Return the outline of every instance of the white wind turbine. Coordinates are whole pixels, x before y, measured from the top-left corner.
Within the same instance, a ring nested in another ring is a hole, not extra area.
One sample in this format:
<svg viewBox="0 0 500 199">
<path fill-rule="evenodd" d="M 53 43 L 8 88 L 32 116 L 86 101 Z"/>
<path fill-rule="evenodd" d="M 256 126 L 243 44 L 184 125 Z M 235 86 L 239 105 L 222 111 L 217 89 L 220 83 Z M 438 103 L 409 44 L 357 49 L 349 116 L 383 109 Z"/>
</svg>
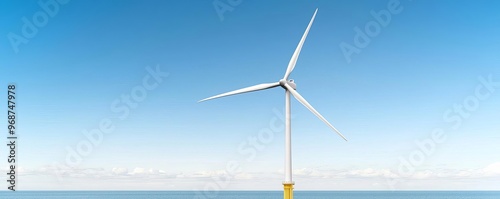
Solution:
<svg viewBox="0 0 500 199">
<path fill-rule="evenodd" d="M 283 183 L 284 187 L 284 199 L 293 198 L 293 186 L 294 182 L 292 180 L 291 145 L 291 116 L 290 93 L 303 105 L 338 134 L 340 136 L 347 141 L 347 139 L 332 125 L 312 106 L 296 91 L 296 85 L 292 79 L 288 79 L 296 64 L 302 47 L 314 20 L 318 9 L 317 8 L 299 43 L 289 62 L 287 69 L 283 78 L 279 82 L 271 83 L 264 83 L 240 89 L 214 96 L 200 100 L 200 102 L 222 97 L 239 94 L 256 91 L 268 89 L 280 86 L 285 90 L 286 126 L 285 131 L 285 178 Z"/>
</svg>

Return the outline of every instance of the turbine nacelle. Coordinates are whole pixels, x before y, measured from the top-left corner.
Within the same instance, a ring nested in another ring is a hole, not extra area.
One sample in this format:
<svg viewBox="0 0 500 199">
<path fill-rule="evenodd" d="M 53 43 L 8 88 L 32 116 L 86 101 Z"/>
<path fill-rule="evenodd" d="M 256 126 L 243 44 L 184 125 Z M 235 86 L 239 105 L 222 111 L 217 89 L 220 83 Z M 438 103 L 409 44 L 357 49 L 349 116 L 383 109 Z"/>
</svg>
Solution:
<svg viewBox="0 0 500 199">
<path fill-rule="evenodd" d="M 279 81 L 279 85 L 285 89 L 286 89 L 288 88 L 284 85 L 286 84 L 293 88 L 295 91 L 296 89 L 296 84 L 295 84 L 293 79 L 288 80 L 288 81 L 284 79 L 282 79 Z"/>
</svg>

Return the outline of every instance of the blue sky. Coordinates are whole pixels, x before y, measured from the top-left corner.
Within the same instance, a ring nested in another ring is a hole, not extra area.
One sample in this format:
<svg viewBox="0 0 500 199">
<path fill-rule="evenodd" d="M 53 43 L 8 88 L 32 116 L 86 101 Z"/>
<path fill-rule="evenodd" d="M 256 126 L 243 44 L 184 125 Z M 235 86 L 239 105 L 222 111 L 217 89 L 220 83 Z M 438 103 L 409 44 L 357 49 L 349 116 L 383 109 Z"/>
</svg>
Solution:
<svg viewBox="0 0 500 199">
<path fill-rule="evenodd" d="M 225 1 L 71 1 L 65 4 L 58 3 L 58 11 L 50 17 L 39 4 L 56 1 L 1 2 L 0 39 L 1 92 L 5 93 L 7 83 L 14 82 L 18 87 L 20 189 L 125 189 L 202 190 L 227 174 L 227 162 L 237 162 L 240 169 L 227 184 L 217 184 L 218 190 L 247 189 L 280 190 L 283 176 L 284 135 L 280 120 L 284 106 L 283 90 L 279 88 L 200 103 L 195 102 L 209 96 L 256 84 L 278 81 L 283 75 L 289 60 L 315 9 L 319 10 L 291 77 L 296 81 L 298 91 L 321 113 L 348 138 L 350 142 L 344 142 L 297 101 L 292 100 L 293 167 L 297 190 L 310 190 L 475 189 L 498 189 L 500 174 L 500 125 L 500 85 L 485 86 L 485 81 L 500 82 L 499 54 L 500 50 L 500 16 L 497 1 L 465 2 L 443 1 L 279 1 L 264 2 L 246 1 L 233 5 Z M 77 165 L 69 165 L 66 157 L 82 143 L 90 142 L 81 131 L 98 128 L 102 120 L 111 121 L 114 130 L 92 147 Z M 356 26 L 363 30 L 370 22 L 379 24 L 380 30 L 360 52 L 351 55 L 348 62 L 340 47 L 341 42 L 354 45 Z M 24 17 L 33 24 L 33 17 L 42 11 L 48 18 L 24 44 L 12 45 L 9 35 L 23 36 Z M 142 87 L 144 78 L 149 78 L 148 83 L 158 85 L 153 89 L 146 89 L 146 94 L 133 108 L 121 100 Z M 370 12 L 381 13 L 397 2 L 400 12 L 392 14 L 387 26 L 382 26 Z M 429 140 L 436 129 L 442 131 L 446 139 L 434 145 L 428 154 L 418 144 Z M 169 74 L 156 81 L 148 70 L 159 70 Z M 257 137 L 270 129 L 272 137 L 264 143 Z M 214 3 L 232 8 L 219 16 Z M 112 108 L 114 102 L 130 111 L 127 115 Z M 467 106 L 462 114 L 456 111 L 455 106 Z M 256 136 L 257 146 L 247 142 Z M 400 166 L 413 159 L 413 166 Z M 64 167 L 67 174 L 56 175 Z"/>
</svg>

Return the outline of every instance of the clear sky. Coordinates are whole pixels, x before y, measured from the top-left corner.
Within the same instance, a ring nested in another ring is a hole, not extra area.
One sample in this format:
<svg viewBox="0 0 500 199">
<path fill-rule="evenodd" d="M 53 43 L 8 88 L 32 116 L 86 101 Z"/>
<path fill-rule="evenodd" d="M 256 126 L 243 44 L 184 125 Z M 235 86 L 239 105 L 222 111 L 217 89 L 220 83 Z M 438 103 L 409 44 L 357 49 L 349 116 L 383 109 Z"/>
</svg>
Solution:
<svg viewBox="0 0 500 199">
<path fill-rule="evenodd" d="M 282 190 L 284 147 L 283 113 L 285 92 L 279 88 L 198 103 L 200 99 L 247 86 L 278 81 L 283 76 L 290 58 L 316 8 L 319 10 L 292 76 L 297 84 L 297 90 L 326 118 L 349 139 L 346 143 L 299 103 L 292 99 L 293 172 L 296 190 L 318 190 L 498 189 L 500 184 L 500 17 L 498 1 L 426 1 L 422 0 L 288 1 L 69 1 L 40 0 L 36 1 L 1 1 L 0 6 L 0 36 L 0 93 L 7 93 L 7 83 L 15 83 L 17 87 L 19 189 L 40 190 L 134 189 L 141 190 Z M 5 114 L 0 121 L 3 130 L 7 124 Z M 6 171 L 7 161 L 1 160 L 2 172 Z M 3 146 L 1 152 L 6 155 L 7 147 Z"/>
</svg>

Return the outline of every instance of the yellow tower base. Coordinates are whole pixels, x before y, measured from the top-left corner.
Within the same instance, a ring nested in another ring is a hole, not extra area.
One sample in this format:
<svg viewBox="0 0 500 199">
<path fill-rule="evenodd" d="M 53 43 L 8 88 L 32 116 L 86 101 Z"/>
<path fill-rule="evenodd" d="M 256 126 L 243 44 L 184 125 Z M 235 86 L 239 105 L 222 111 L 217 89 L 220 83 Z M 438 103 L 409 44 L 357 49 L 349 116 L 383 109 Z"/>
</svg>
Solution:
<svg viewBox="0 0 500 199">
<path fill-rule="evenodd" d="M 284 199 L 293 199 L 293 187 L 294 183 L 293 182 L 289 183 L 285 183 L 285 182 L 283 183 L 284 187 Z"/>
</svg>

